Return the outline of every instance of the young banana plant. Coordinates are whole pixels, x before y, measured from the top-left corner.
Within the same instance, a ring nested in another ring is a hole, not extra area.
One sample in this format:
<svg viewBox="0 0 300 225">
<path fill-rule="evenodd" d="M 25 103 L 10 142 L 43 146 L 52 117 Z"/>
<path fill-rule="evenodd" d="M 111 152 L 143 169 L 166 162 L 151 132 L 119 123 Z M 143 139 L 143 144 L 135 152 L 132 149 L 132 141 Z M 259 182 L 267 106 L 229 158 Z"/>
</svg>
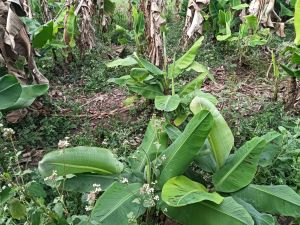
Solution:
<svg viewBox="0 0 300 225">
<path fill-rule="evenodd" d="M 105 191 L 97 201 L 87 222 L 91 223 L 127 225 L 141 217 L 148 210 L 147 216 L 154 207 L 181 224 L 188 225 L 222 225 L 226 224 L 239 225 L 257 225 L 261 224 L 276 225 L 273 214 L 295 217 L 300 217 L 300 196 L 286 185 L 270 186 L 251 184 L 259 165 L 263 167 L 270 165 L 280 150 L 282 136 L 276 132 L 271 132 L 261 137 L 256 137 L 246 143 L 234 153 L 230 154 L 232 139 L 226 140 L 226 135 L 231 136 L 231 132 L 223 118 L 212 103 L 205 99 L 196 98 L 191 105 L 192 110 L 195 114 L 182 133 L 178 128 L 154 118 L 149 122 L 143 142 L 137 150 L 129 157 L 128 164 L 122 163 L 107 149 L 84 147 L 72 148 L 49 152 L 39 164 L 39 170 L 43 176 L 49 176 L 54 169 L 57 174 L 63 176 L 73 174 L 76 176 L 65 180 L 65 187 L 69 188 L 73 184 L 79 183 L 76 188 L 82 189 L 88 185 L 92 187 L 92 183 L 100 183 Z M 212 184 L 208 184 L 197 170 L 189 169 L 191 165 L 201 168 L 212 176 Z M 220 147 L 225 142 L 226 148 L 214 147 L 216 141 Z M 201 161 L 206 163 L 209 167 L 199 164 Z M 216 135 L 220 135 L 219 139 Z"/>
<path fill-rule="evenodd" d="M 107 81 L 123 86 L 126 86 L 130 91 L 135 93 L 148 99 L 154 100 L 156 109 L 167 112 L 176 111 L 177 116 L 176 125 L 180 125 L 185 120 L 188 115 L 184 107 L 183 106 L 189 103 L 196 90 L 200 87 L 207 76 L 212 79 L 212 76 L 209 71 L 208 68 L 195 61 L 195 58 L 204 38 L 202 37 L 193 44 L 193 45 L 184 55 L 174 62 L 166 66 L 164 70 L 160 69 L 153 64 L 135 54 L 124 59 L 118 59 L 107 64 L 107 67 L 112 68 L 120 66 L 135 66 L 130 70 L 130 75 L 126 75 L 119 78 L 112 78 Z M 194 70 L 195 71 L 201 74 L 189 83 L 180 88 L 176 94 L 175 91 L 175 79 L 179 77 L 184 72 Z"/>
</svg>

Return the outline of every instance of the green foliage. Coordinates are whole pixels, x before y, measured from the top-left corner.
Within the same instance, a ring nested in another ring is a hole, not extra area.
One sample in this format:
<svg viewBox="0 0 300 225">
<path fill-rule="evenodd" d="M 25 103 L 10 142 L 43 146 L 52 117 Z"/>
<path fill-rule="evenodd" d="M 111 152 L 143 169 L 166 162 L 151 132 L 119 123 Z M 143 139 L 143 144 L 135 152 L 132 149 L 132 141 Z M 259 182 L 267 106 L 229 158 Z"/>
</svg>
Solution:
<svg viewBox="0 0 300 225">
<path fill-rule="evenodd" d="M 245 143 L 227 162 L 227 163 L 216 172 L 213 177 L 213 182 L 217 191 L 226 192 L 233 192 L 239 190 L 244 187 L 251 183 L 252 179 L 253 179 L 256 172 L 260 155 L 262 151 L 266 144 L 265 140 L 262 138 L 253 138 L 252 140 Z"/>
<path fill-rule="evenodd" d="M 25 108 L 31 105 L 38 96 L 44 95 L 47 91 L 50 85 L 46 84 L 26 85 L 21 85 L 17 79 L 12 75 L 6 75 L 0 78 L 0 110 L 3 111 L 15 110 L 16 109 Z"/>
<path fill-rule="evenodd" d="M 294 23 L 295 27 L 296 37 L 294 42 L 296 46 L 299 46 L 300 44 L 300 1 L 298 0 L 296 1 L 295 10 Z"/>
<path fill-rule="evenodd" d="M 141 186 L 140 184 L 136 183 L 126 185 L 128 184 L 113 183 L 103 195 L 98 199 L 96 204 L 92 212 L 91 217 L 91 222 L 95 221 L 96 222 L 100 222 L 104 225 L 110 225 L 116 223 L 122 225 L 127 225 L 129 220 L 128 216 L 130 213 L 135 216 L 133 218 L 137 218 L 144 213 L 145 209 L 138 204 L 133 202 L 138 196 Z"/>
<path fill-rule="evenodd" d="M 163 187 L 162 192 L 162 200 L 170 206 L 175 207 L 181 207 L 187 205 L 193 204 L 198 202 L 207 201 L 213 202 L 217 204 L 221 204 L 224 199 L 219 194 L 215 192 L 213 193 L 209 193 L 205 186 L 199 183 L 193 181 L 184 176 L 178 176 L 168 180 Z"/>
<path fill-rule="evenodd" d="M 217 167 L 218 168 L 224 165 L 225 162 L 231 151 L 234 144 L 234 139 L 233 135 L 224 118 L 217 109 L 214 104 L 207 99 L 202 97 L 195 97 L 190 105 L 191 111 L 195 114 L 199 112 L 204 109 L 205 110 L 209 110 L 212 115 L 213 115 L 214 119 L 214 124 L 208 138 L 211 148 Z"/>
<path fill-rule="evenodd" d="M 44 156 L 43 160 L 39 164 L 39 171 L 43 177 L 47 177 L 51 175 L 55 170 L 58 176 L 63 176 L 69 174 L 75 174 L 89 172 L 93 172 L 99 174 L 105 175 L 118 174 L 122 172 L 123 166 L 115 157 L 109 150 L 101 148 L 85 147 L 77 147 L 75 148 L 70 148 L 64 149 L 60 151 L 55 151 L 51 152 Z"/>
<path fill-rule="evenodd" d="M 182 224 L 189 225 L 222 225 L 226 224 L 237 225 L 254 225 L 254 222 L 249 213 L 239 204 L 231 197 L 225 197 L 223 202 L 219 205 L 209 202 L 205 202 L 205 201 L 191 205 L 188 205 L 180 208 L 176 207 L 167 207 L 167 211 L 166 214 L 170 217 L 174 219 L 178 222 Z"/>
<path fill-rule="evenodd" d="M 253 205 L 257 210 L 270 213 L 278 214 L 286 216 L 299 217 L 300 215 L 300 196 L 287 186 L 283 185 L 271 186 L 250 185 L 245 188 L 234 194 L 234 196 L 238 197 L 247 202 Z"/>
</svg>

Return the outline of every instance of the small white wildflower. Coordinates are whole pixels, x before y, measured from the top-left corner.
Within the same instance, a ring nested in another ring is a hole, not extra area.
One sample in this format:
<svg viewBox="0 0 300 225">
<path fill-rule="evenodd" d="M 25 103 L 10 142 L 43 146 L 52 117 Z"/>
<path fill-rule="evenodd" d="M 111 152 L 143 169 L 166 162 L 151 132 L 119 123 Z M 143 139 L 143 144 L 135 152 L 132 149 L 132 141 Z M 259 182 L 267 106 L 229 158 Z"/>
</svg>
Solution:
<svg viewBox="0 0 300 225">
<path fill-rule="evenodd" d="M 158 142 L 153 143 L 155 144 L 157 150 L 159 150 L 161 146 L 162 145 Z"/>
<path fill-rule="evenodd" d="M 93 184 L 93 186 L 95 189 L 93 192 L 96 194 L 100 193 L 102 190 L 101 185 L 99 184 Z"/>
<path fill-rule="evenodd" d="M 146 194 L 150 195 L 150 194 L 154 193 L 154 188 L 153 188 L 148 184 L 144 184 L 140 190 L 140 194 Z"/>
<path fill-rule="evenodd" d="M 105 139 L 104 139 L 102 143 L 104 145 L 108 145 L 108 142 L 107 141 L 109 140 Z"/>
<path fill-rule="evenodd" d="M 10 183 L 8 183 L 8 187 L 12 187 L 12 184 Z"/>
<path fill-rule="evenodd" d="M 155 185 L 159 182 L 156 180 L 150 183 L 153 185 Z"/>
<path fill-rule="evenodd" d="M 166 207 L 165 209 L 164 207 L 163 212 L 167 212 L 168 211 Z"/>
<path fill-rule="evenodd" d="M 5 190 L 6 188 L 5 184 L 3 187 L 2 185 L 2 190 Z"/>
<path fill-rule="evenodd" d="M 127 178 L 122 178 L 121 183 L 125 184 L 129 184 L 127 183 L 129 182 Z"/>
<path fill-rule="evenodd" d="M 132 203 L 141 204 L 141 200 L 139 198 L 135 198 L 132 202 Z"/>
<path fill-rule="evenodd" d="M 128 145 L 129 144 L 128 140 L 124 140 L 122 144 L 124 145 Z"/>
<path fill-rule="evenodd" d="M 13 129 L 9 128 L 4 128 L 3 131 L 3 136 L 4 138 L 8 138 L 15 134 L 15 131 Z"/>
<path fill-rule="evenodd" d="M 96 193 L 94 192 L 90 192 L 87 196 L 87 201 L 89 204 L 90 205 L 94 204 L 94 203 L 96 200 Z"/>
<path fill-rule="evenodd" d="M 164 155 L 162 155 L 161 160 L 164 161 L 166 160 L 166 156 Z"/>
<path fill-rule="evenodd" d="M 69 147 L 70 145 L 69 141 L 67 140 L 70 140 L 65 138 L 64 140 L 60 140 L 58 143 L 58 148 L 63 149 Z"/>
<path fill-rule="evenodd" d="M 56 170 L 53 170 L 52 174 L 48 177 L 44 178 L 45 181 L 50 181 L 48 180 L 52 181 L 55 181 L 57 179 L 57 175 L 58 175 Z"/>
<path fill-rule="evenodd" d="M 156 201 L 159 201 L 160 197 L 157 195 L 156 195 L 152 198 Z"/>
<path fill-rule="evenodd" d="M 87 212 L 92 210 L 93 208 L 93 206 L 85 206 L 85 209 Z"/>
<path fill-rule="evenodd" d="M 136 223 L 136 219 L 133 212 L 130 212 L 128 215 L 127 213 L 128 223 L 133 224 L 131 223 Z"/>
</svg>

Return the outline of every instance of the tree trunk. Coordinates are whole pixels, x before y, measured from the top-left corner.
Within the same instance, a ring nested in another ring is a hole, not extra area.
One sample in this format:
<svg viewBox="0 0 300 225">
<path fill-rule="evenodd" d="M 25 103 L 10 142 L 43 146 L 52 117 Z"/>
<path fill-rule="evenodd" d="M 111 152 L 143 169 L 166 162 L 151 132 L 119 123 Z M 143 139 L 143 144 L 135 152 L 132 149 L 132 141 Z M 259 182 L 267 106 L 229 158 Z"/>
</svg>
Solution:
<svg viewBox="0 0 300 225">
<path fill-rule="evenodd" d="M 148 55 L 152 63 L 156 65 L 157 66 L 162 67 L 163 63 L 163 42 L 161 30 L 161 26 L 165 25 L 166 20 L 161 17 L 161 13 L 164 11 L 165 7 L 165 0 L 143 0 L 140 5 L 140 9 L 144 12 L 145 20 L 145 32 L 146 38 L 148 42 L 148 50 L 147 48 Z"/>
<path fill-rule="evenodd" d="M 184 29 L 184 34 L 182 39 L 183 43 L 183 47 L 186 48 L 190 41 L 198 35 L 201 35 L 203 31 L 202 24 L 204 20 L 203 16 L 201 15 L 201 11 L 204 7 L 210 3 L 210 0 L 189 0 Z"/>
<path fill-rule="evenodd" d="M 297 85 L 297 81 L 296 77 L 290 77 L 289 79 L 288 86 L 286 91 L 285 102 L 285 108 L 288 110 L 293 108 L 295 103 L 296 103 L 298 92 Z"/>
</svg>

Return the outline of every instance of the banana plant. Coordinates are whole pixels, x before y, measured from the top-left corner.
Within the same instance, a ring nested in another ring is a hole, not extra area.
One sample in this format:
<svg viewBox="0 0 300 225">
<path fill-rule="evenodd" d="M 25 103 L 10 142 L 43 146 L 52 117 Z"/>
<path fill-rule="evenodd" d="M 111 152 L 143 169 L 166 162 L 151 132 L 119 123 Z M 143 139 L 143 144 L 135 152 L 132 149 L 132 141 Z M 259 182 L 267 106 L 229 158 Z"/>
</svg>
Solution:
<svg viewBox="0 0 300 225">
<path fill-rule="evenodd" d="M 68 188 L 79 181 L 82 185 L 78 185 L 71 190 L 82 191 L 91 190 L 93 183 L 99 183 L 104 185 L 104 192 L 98 199 L 91 213 L 89 221 L 81 222 L 128 225 L 139 218 L 144 214 L 149 215 L 154 207 L 172 219 L 182 224 L 189 225 L 221 225 L 225 224 L 240 225 L 258 225 L 263 224 L 276 225 L 273 214 L 295 217 L 300 217 L 300 196 L 287 186 L 283 185 L 275 186 L 264 186 L 251 183 L 256 173 L 258 166 L 266 166 L 280 151 L 280 141 L 281 135 L 276 132 L 271 132 L 264 136 L 254 138 L 246 143 L 233 154 L 224 153 L 222 148 L 212 149 L 206 142 L 212 134 L 217 135 L 216 128 L 228 132 L 222 117 L 210 103 L 202 102 L 197 98 L 192 107 L 195 114 L 183 131 L 156 118 L 152 119 L 149 123 L 142 143 L 135 152 L 130 155 L 127 163 L 122 163 L 107 149 L 88 147 L 69 148 L 51 152 L 39 163 L 39 170 L 43 176 L 48 176 L 54 169 L 60 176 L 66 176 L 64 188 Z M 191 170 L 191 165 L 202 167 L 194 159 L 207 157 L 207 150 L 212 156 L 215 165 L 217 160 L 216 154 L 222 156 L 224 163 L 219 167 L 210 172 L 213 186 L 209 185 L 205 179 L 201 179 L 201 173 Z M 221 139 L 215 138 L 215 141 L 223 142 L 223 135 Z M 73 173 L 76 177 L 68 176 Z M 198 106 L 201 109 L 195 110 Z"/>
<path fill-rule="evenodd" d="M 12 110 L 29 107 L 34 101 L 36 98 L 46 93 L 49 87 L 49 84 L 24 85 L 20 84 L 20 83 L 15 76 L 11 75 L 6 75 L 0 78 L 0 113 L 2 112 L 6 112 Z"/>
<path fill-rule="evenodd" d="M 186 118 L 187 116 L 186 112 L 183 113 L 183 103 L 190 102 L 185 99 L 189 97 L 202 85 L 204 80 L 207 76 L 213 78 L 207 67 L 195 61 L 195 58 L 204 38 L 202 37 L 196 41 L 190 49 L 181 57 L 173 63 L 168 65 L 162 70 L 151 63 L 135 54 L 124 59 L 120 59 L 107 63 L 107 67 L 112 68 L 120 66 L 134 66 L 131 70 L 129 75 L 122 76 L 118 78 L 112 78 L 107 81 L 118 85 L 125 86 L 132 92 L 133 92 L 148 99 L 154 100 L 156 109 L 167 112 L 171 112 L 176 110 L 177 117 L 177 121 L 176 125 L 180 125 L 184 120 L 179 117 Z M 177 93 L 175 91 L 175 84 L 174 79 L 181 75 L 183 73 L 191 70 L 201 74 L 190 82 L 179 89 Z"/>
<path fill-rule="evenodd" d="M 130 155 L 127 164 L 121 162 L 107 149 L 92 147 L 81 147 L 69 148 L 51 152 L 45 155 L 43 159 L 39 162 L 39 171 L 43 177 L 49 177 L 54 171 L 57 175 L 66 177 L 63 187 L 68 190 L 73 190 L 81 192 L 89 191 L 93 189 L 93 184 L 101 184 L 101 188 L 105 191 L 97 201 L 91 215 L 90 223 L 97 222 L 103 224 L 117 224 L 124 225 L 128 224 L 128 214 L 133 214 L 136 219 L 143 214 L 152 204 L 154 196 L 160 196 L 162 187 L 166 181 L 173 177 L 184 174 L 196 155 L 197 155 L 209 133 L 213 124 L 213 116 L 207 111 L 202 111 L 191 119 L 182 133 L 172 144 L 168 146 L 168 140 L 164 124 L 161 120 L 154 118 L 149 122 L 143 142 L 134 153 Z M 121 182 L 125 177 L 130 182 Z M 67 176 L 72 174 L 75 176 Z M 76 185 L 75 189 L 72 185 Z"/>
</svg>

